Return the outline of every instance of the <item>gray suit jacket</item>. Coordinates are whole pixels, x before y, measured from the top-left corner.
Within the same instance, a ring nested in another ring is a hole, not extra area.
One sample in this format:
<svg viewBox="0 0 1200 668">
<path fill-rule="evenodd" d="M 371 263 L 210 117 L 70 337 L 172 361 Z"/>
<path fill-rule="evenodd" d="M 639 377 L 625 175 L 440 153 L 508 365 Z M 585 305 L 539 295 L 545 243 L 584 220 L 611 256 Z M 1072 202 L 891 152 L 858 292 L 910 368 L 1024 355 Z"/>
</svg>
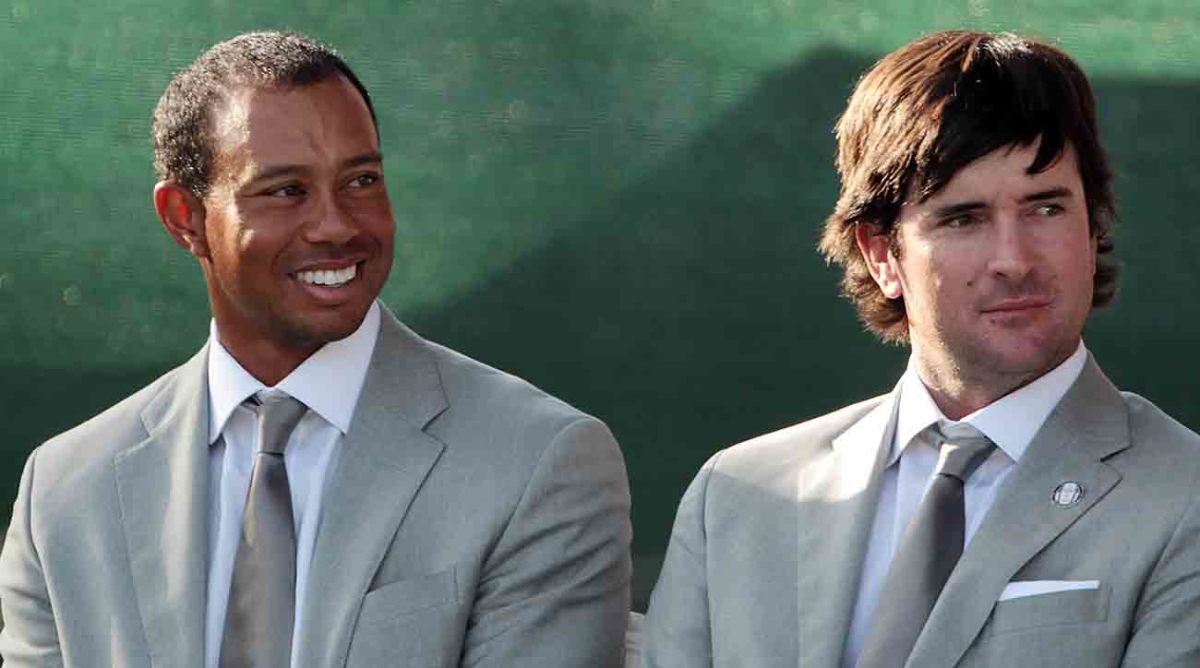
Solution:
<svg viewBox="0 0 1200 668">
<path fill-rule="evenodd" d="M 949 581 L 907 663 L 910 668 L 1009 667 L 1200 666 L 1200 438 L 1136 395 L 1118 393 L 1091 359 L 1007 478 Z M 681 502 L 666 559 L 646 618 L 646 667 L 752 666 L 840 667 L 877 498 L 879 475 L 892 435 L 896 394 L 868 401 L 719 452 L 703 467 Z M 1008 582 L 1039 580 L 1100 580 L 1099 589 L 1045 594 L 997 602 Z M 1057 486 L 1064 481 L 1078 481 L 1085 493 L 1076 505 L 1063 506 L 1051 501 Z"/>
<path fill-rule="evenodd" d="M 519 380 L 420 338 L 386 313 L 358 406 L 335 469 L 330 470 L 304 607 L 306 633 L 295 657 L 306 668 L 405 666 L 620 666 L 629 601 L 629 499 L 623 459 L 606 426 Z M 28 458 L 0 563 L 0 601 L 6 626 L 0 634 L 0 651 L 7 666 L 202 666 L 208 541 L 206 349 L 191 360 L 92 420 L 43 444 Z"/>
</svg>

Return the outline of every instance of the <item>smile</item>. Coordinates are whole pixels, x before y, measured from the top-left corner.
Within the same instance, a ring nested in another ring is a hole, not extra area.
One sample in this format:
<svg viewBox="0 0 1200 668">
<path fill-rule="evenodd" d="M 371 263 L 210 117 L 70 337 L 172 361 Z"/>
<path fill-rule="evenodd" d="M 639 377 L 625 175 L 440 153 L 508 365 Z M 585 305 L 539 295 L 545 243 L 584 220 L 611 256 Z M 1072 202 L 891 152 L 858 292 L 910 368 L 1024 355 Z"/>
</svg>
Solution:
<svg viewBox="0 0 1200 668">
<path fill-rule="evenodd" d="M 357 274 L 357 262 L 342 269 L 330 270 L 299 271 L 295 275 L 298 281 L 306 284 L 330 287 L 338 287 L 345 284 L 354 279 Z"/>
</svg>

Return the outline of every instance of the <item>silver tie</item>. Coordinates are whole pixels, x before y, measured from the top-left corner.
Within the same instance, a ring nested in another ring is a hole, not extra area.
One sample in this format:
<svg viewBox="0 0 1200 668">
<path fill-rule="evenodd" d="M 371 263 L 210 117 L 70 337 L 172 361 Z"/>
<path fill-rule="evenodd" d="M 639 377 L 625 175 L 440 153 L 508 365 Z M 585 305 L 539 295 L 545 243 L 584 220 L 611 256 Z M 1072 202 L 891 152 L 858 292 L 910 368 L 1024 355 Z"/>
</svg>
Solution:
<svg viewBox="0 0 1200 668">
<path fill-rule="evenodd" d="M 946 582 L 962 554 L 965 538 L 964 483 L 990 455 L 995 446 L 987 437 L 977 431 L 975 436 L 947 438 L 935 427 L 930 428 L 935 447 L 939 446 L 939 462 L 931 483 L 901 539 L 888 571 L 863 649 L 855 668 L 897 668 L 906 662 Z"/>
<path fill-rule="evenodd" d="M 295 606 L 296 546 L 290 490 L 283 454 L 290 434 L 307 409 L 301 402 L 285 395 L 268 395 L 260 399 L 252 398 L 246 403 L 256 410 L 258 447 L 243 517 L 241 539 L 237 548 L 219 664 L 223 668 L 286 668 L 290 662 Z"/>
</svg>

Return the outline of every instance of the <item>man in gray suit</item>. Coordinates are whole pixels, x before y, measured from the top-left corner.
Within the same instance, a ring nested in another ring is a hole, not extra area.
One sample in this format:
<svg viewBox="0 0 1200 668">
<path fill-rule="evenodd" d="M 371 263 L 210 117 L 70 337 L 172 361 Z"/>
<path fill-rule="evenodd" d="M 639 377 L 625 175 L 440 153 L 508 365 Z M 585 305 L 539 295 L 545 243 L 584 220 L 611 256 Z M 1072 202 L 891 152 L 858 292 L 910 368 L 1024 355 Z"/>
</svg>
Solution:
<svg viewBox="0 0 1200 668">
<path fill-rule="evenodd" d="M 884 57 L 860 80 L 837 127 L 840 198 L 827 224 L 820 248 L 845 271 L 843 289 L 868 327 L 886 341 L 911 344 L 910 364 L 893 392 L 720 451 L 706 463 L 682 499 L 663 568 L 648 610 L 646 666 L 753 666 L 949 668 L 953 666 L 1198 666 L 1200 657 L 1200 438 L 1142 398 L 1113 388 L 1080 338 L 1090 309 L 1109 303 L 1115 290 L 1110 175 L 1098 140 L 1091 86 L 1075 62 L 1050 45 L 1012 35 L 953 32 L 926 36 Z"/>
<path fill-rule="evenodd" d="M 172 238 L 197 258 L 207 283 L 213 315 L 211 338 L 193 358 L 107 411 L 41 446 L 28 458 L 0 563 L 1 651 L 6 666 L 535 666 L 620 666 L 629 599 L 629 497 L 621 453 L 605 425 L 519 380 L 422 339 L 399 322 L 376 300 L 392 265 L 394 228 L 372 105 L 361 83 L 334 51 L 293 33 L 251 33 L 217 44 L 173 79 L 155 111 L 156 211 Z"/>
</svg>

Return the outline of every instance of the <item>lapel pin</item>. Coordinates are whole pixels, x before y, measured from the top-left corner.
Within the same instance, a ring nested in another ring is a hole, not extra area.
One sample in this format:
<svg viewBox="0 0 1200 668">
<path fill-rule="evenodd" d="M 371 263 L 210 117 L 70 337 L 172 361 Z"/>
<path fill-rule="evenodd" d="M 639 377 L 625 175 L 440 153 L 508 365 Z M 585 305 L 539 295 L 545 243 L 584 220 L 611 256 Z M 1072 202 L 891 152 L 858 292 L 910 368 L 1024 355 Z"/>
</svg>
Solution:
<svg viewBox="0 0 1200 668">
<path fill-rule="evenodd" d="M 1080 483 L 1073 481 L 1067 481 L 1058 485 L 1054 491 L 1052 499 L 1055 504 L 1061 507 L 1069 507 L 1077 504 L 1084 497 L 1084 489 Z"/>
</svg>

